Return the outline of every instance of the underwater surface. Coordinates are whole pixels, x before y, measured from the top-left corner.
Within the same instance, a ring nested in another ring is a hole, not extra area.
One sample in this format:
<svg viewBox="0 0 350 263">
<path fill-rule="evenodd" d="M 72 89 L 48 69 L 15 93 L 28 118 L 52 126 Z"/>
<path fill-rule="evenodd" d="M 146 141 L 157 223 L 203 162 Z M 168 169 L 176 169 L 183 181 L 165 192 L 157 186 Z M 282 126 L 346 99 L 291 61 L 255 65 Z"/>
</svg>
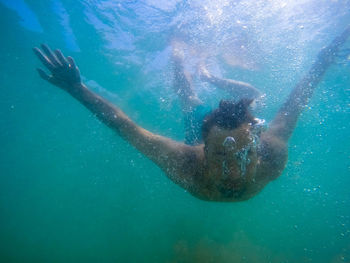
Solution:
<svg viewBox="0 0 350 263">
<path fill-rule="evenodd" d="M 0 0 L 0 90 L 0 262 L 335 262 L 350 262 L 350 59 L 350 39 L 343 53 L 329 69 L 301 117 L 289 143 L 289 161 L 281 177 L 267 185 L 263 191 L 248 201 L 233 203 L 208 202 L 197 199 L 169 180 L 158 167 L 99 121 L 86 109 L 66 93 L 40 79 L 35 69 L 42 66 L 31 50 L 43 42 L 75 58 L 87 86 L 117 105 L 137 123 L 148 130 L 180 141 L 184 140 L 184 125 L 179 100 L 172 87 L 173 75 L 171 56 L 171 42 L 173 38 L 181 39 L 185 46 L 186 68 L 193 76 L 196 91 L 205 103 L 215 108 L 220 100 L 229 96 L 198 79 L 197 66 L 204 58 L 210 71 L 219 76 L 249 82 L 267 95 L 254 114 L 270 121 L 295 84 L 306 72 L 321 49 L 350 24 L 350 1 L 287 0 L 283 1 L 185 0 L 79 0 Z"/>
</svg>

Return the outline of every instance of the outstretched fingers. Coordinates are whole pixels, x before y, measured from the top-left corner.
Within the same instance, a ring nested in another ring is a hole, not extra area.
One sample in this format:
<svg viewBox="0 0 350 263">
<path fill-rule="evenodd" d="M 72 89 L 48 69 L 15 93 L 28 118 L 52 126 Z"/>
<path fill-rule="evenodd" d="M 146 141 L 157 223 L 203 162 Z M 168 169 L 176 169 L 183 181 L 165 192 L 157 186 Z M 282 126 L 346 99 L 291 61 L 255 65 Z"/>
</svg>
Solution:
<svg viewBox="0 0 350 263">
<path fill-rule="evenodd" d="M 55 67 L 50 60 L 39 48 L 35 47 L 34 49 L 33 47 L 33 51 L 35 54 L 44 65 L 51 71 L 53 71 Z"/>
<path fill-rule="evenodd" d="M 47 57 L 51 62 L 54 66 L 62 66 L 62 65 L 58 60 L 55 55 L 51 50 L 46 44 L 41 44 L 42 50 L 43 50 Z"/>
<path fill-rule="evenodd" d="M 56 78 L 55 78 L 51 75 L 49 75 L 43 70 L 39 68 L 37 68 L 37 70 L 41 78 L 49 82 L 54 85 L 59 86 L 59 83 Z"/>
<path fill-rule="evenodd" d="M 50 79 L 50 76 L 43 70 L 39 68 L 37 68 L 37 70 L 41 78 L 47 81 L 51 80 Z"/>
<path fill-rule="evenodd" d="M 35 54 L 44 65 L 52 74 L 48 74 L 42 69 L 37 69 L 38 72 L 41 78 L 57 86 L 65 89 L 73 85 L 81 83 L 81 79 L 79 70 L 75 62 L 72 57 L 65 57 L 59 49 L 52 51 L 46 44 L 42 44 L 40 49 L 35 47 L 33 50 Z"/>
<path fill-rule="evenodd" d="M 69 63 L 69 67 L 75 69 L 76 67 L 76 65 L 74 59 L 72 57 L 68 56 L 67 59 Z"/>
<path fill-rule="evenodd" d="M 73 69 L 74 71 L 75 76 L 80 82 L 80 71 L 78 67 L 77 67 L 75 62 L 73 58 L 69 56 L 68 55 L 67 59 L 69 63 L 69 68 Z"/>
<path fill-rule="evenodd" d="M 64 67 L 68 67 L 69 66 L 69 62 L 67 60 L 59 49 L 57 49 L 54 51 L 56 56 L 59 61 Z"/>
</svg>

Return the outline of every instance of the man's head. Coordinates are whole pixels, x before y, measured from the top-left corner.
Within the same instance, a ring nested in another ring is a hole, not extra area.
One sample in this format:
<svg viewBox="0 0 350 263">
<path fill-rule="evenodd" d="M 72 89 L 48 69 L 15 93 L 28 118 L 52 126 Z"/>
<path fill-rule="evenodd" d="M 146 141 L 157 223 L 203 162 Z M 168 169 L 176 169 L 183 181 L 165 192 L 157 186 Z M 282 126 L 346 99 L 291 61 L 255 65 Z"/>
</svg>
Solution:
<svg viewBox="0 0 350 263">
<path fill-rule="evenodd" d="M 249 105 L 252 103 L 253 99 L 243 99 L 236 103 L 230 101 L 226 101 L 222 100 L 220 103 L 218 108 L 210 113 L 206 116 L 203 122 L 202 129 L 202 136 L 205 143 L 206 141 L 211 129 L 215 126 L 222 129 L 227 130 L 233 130 L 245 123 L 255 124 L 256 122 L 254 118 L 249 111 Z"/>
</svg>

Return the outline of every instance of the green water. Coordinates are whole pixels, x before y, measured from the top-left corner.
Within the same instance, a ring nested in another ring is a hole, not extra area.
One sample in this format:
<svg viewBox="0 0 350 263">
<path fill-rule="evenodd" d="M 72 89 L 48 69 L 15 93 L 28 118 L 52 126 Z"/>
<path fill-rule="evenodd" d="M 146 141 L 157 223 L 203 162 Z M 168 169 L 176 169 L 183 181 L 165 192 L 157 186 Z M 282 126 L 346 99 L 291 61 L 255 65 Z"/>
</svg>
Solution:
<svg viewBox="0 0 350 263">
<path fill-rule="evenodd" d="M 168 57 L 170 35 L 176 28 L 186 32 L 184 24 L 198 33 L 189 38 L 189 43 L 212 46 L 216 42 L 230 41 L 226 34 L 235 29 L 229 27 L 219 30 L 221 25 L 233 19 L 225 11 L 234 1 L 217 1 L 216 16 L 200 16 L 206 2 L 158 1 L 14 1 L 0 0 L 0 26 L 1 30 L 0 61 L 0 262 L 350 262 L 350 142 L 349 138 L 350 64 L 345 58 L 330 68 L 301 118 L 289 144 L 289 161 L 283 175 L 271 183 L 256 197 L 242 203 L 215 203 L 198 200 L 170 181 L 159 168 L 98 121 L 85 109 L 67 94 L 41 80 L 34 69 L 41 65 L 30 49 L 44 42 L 75 58 L 86 81 L 94 81 L 105 89 L 92 88 L 122 108 L 132 119 L 145 128 L 180 141 L 184 138 L 180 105 L 171 87 L 171 63 Z M 293 86 L 312 62 L 319 49 L 328 43 L 350 23 L 350 2 L 286 1 L 287 7 L 274 3 L 237 1 L 237 8 L 242 8 L 242 19 L 252 31 L 241 33 L 247 39 L 256 33 L 265 38 L 248 45 L 253 51 L 246 53 L 260 65 L 255 70 L 233 67 L 219 59 L 212 61 L 212 70 L 225 76 L 251 82 L 267 95 L 266 106 L 259 110 L 258 116 L 270 120 Z M 198 82 L 200 96 L 214 106 L 222 95 L 207 84 L 202 88 Z M 37 20 L 25 20 L 19 9 L 24 5 L 34 14 Z M 283 11 L 291 5 L 296 13 L 287 17 Z M 91 19 L 91 13 L 110 28 L 106 28 Z M 209 28 L 215 39 L 206 36 L 204 28 Z M 212 19 L 209 27 L 203 17 Z M 286 23 L 274 23 L 275 18 Z M 64 15 L 69 15 L 69 21 L 63 19 Z M 119 24 L 121 29 L 112 31 Z"/>
</svg>

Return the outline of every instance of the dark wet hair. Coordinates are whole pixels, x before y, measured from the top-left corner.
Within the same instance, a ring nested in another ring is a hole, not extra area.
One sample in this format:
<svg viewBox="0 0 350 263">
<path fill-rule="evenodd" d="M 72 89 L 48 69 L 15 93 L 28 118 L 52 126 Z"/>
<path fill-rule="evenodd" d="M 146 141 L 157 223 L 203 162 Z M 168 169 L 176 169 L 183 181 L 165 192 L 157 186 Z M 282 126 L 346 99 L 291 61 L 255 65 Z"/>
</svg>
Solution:
<svg viewBox="0 0 350 263">
<path fill-rule="evenodd" d="M 242 99 L 236 103 L 232 101 L 225 100 L 221 100 L 218 108 L 212 111 L 211 113 L 207 114 L 203 121 L 202 130 L 202 138 L 205 140 L 207 137 L 210 130 L 213 126 L 217 126 L 221 128 L 228 129 L 234 129 L 238 127 L 244 123 L 250 123 L 255 124 L 256 122 L 254 118 L 251 114 L 248 107 L 252 103 L 253 99 Z"/>
</svg>

